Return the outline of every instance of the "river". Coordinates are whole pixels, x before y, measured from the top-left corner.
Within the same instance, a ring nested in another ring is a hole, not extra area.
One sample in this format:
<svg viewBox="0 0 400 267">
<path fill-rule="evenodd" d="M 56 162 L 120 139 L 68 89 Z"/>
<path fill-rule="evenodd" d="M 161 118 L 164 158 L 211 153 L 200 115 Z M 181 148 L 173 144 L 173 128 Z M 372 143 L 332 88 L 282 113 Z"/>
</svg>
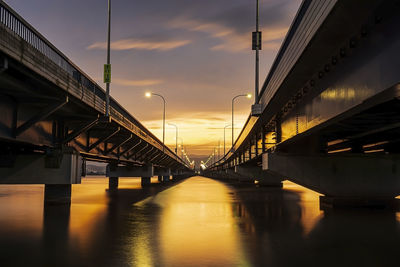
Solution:
<svg viewBox="0 0 400 267">
<path fill-rule="evenodd" d="M 392 211 L 364 209 L 358 210 L 319 210 L 319 194 L 285 180 L 283 189 L 272 189 L 249 184 L 227 183 L 198 176 L 165 185 L 157 184 L 157 179 L 151 179 L 154 184 L 147 188 L 141 189 L 140 179 L 121 179 L 118 191 L 108 191 L 108 179 L 98 177 L 84 178 L 81 185 L 73 185 L 71 206 L 43 206 L 43 186 L 0 186 L 0 266 L 293 266 L 398 266 L 400 247 L 400 214 Z"/>
</svg>

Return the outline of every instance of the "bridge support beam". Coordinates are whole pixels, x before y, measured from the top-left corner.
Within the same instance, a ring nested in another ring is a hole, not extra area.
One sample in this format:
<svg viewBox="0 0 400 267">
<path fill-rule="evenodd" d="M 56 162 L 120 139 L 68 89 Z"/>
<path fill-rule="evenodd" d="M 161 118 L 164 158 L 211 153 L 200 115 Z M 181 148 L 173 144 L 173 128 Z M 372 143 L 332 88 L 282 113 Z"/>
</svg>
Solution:
<svg viewBox="0 0 400 267">
<path fill-rule="evenodd" d="M 71 201 L 71 184 L 81 184 L 82 166 L 82 160 L 78 152 L 74 150 L 66 151 L 62 152 L 58 150 L 54 150 L 46 155 L 39 154 L 23 155 L 17 155 L 14 162 L 6 167 L 0 168 L 0 184 L 45 184 L 44 197 L 45 204 L 69 204 Z"/>
<path fill-rule="evenodd" d="M 154 174 L 158 176 L 158 181 L 161 182 L 166 182 L 170 180 L 171 172 L 171 170 L 166 168 L 157 168 L 154 170 Z"/>
<path fill-rule="evenodd" d="M 81 184 L 82 166 L 82 159 L 78 152 L 74 151 L 57 152 L 51 155 L 34 154 L 28 155 L 17 155 L 14 162 L 9 166 L 0 168 L 0 184 L 37 184 L 60 185 Z"/>
<path fill-rule="evenodd" d="M 258 181 L 258 184 L 262 186 L 273 187 L 282 187 L 282 182 L 285 178 L 283 176 L 266 171 L 263 171 L 261 167 L 251 166 L 244 166 L 238 165 L 240 166 L 235 166 L 235 173 L 236 173 L 244 177 L 247 177 L 247 180 L 252 181 L 250 182 Z"/>
<path fill-rule="evenodd" d="M 325 200 L 333 206 L 347 205 L 356 206 L 367 206 L 379 203 L 385 204 L 389 200 L 394 200 L 395 197 L 400 194 L 400 157 L 389 155 L 375 155 L 377 156 L 363 154 L 329 155 L 324 154 L 304 155 L 297 155 L 282 153 L 267 153 L 263 155 L 263 169 L 283 175 L 292 181 L 326 195 L 322 199 L 321 205 Z"/>
<path fill-rule="evenodd" d="M 154 172 L 152 164 L 141 166 L 113 166 L 109 164 L 108 166 L 107 164 L 106 175 L 108 177 L 152 177 Z"/>
</svg>

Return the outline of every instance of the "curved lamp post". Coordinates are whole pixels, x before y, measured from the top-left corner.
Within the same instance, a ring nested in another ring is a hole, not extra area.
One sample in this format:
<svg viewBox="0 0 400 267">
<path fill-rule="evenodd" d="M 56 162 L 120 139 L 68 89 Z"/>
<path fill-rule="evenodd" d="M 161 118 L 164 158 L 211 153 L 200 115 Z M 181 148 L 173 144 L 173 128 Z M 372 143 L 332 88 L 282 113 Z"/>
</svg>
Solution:
<svg viewBox="0 0 400 267">
<path fill-rule="evenodd" d="M 238 95 L 234 97 L 233 96 L 232 103 L 232 148 L 231 148 L 233 151 L 234 137 L 234 103 L 235 99 L 239 98 L 240 97 L 246 97 L 250 99 L 253 96 L 250 94 L 241 94 L 239 95 Z"/>
<path fill-rule="evenodd" d="M 150 98 L 152 95 L 160 97 L 163 101 L 163 152 L 165 152 L 165 117 L 166 103 L 165 98 L 161 95 L 156 93 L 150 92 L 146 92 L 145 95 L 148 98 Z"/>
<path fill-rule="evenodd" d="M 177 156 L 178 154 L 178 126 L 176 124 L 168 123 L 168 125 L 170 125 L 176 128 L 176 141 L 175 152 Z"/>
<path fill-rule="evenodd" d="M 232 124 L 226 125 L 224 128 L 224 157 L 226 153 L 226 140 L 225 135 L 226 137 L 225 132 L 226 128 L 230 127 L 231 125 Z"/>
</svg>

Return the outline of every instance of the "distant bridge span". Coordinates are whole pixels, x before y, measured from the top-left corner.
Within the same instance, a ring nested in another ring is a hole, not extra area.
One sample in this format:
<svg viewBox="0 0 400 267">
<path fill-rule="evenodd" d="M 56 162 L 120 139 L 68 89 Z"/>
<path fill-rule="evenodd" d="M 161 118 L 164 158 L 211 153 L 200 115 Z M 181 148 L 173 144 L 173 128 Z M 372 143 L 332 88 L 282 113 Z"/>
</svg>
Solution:
<svg viewBox="0 0 400 267">
<path fill-rule="evenodd" d="M 400 83 L 400 33 L 400 1 L 366 0 L 304 0 L 262 87 L 259 103 L 262 107 L 262 115 L 250 116 L 231 150 L 219 161 L 205 170 L 204 175 L 217 178 L 232 178 L 251 181 L 256 180 L 267 185 L 281 186 L 282 179 L 289 179 L 324 194 L 323 203 L 331 205 L 346 203 L 365 205 L 384 202 L 400 194 Z"/>
<path fill-rule="evenodd" d="M 108 174 L 111 178 L 110 183 L 115 186 L 119 177 L 142 177 L 142 185 L 149 183 L 151 176 L 158 175 L 168 180 L 171 174 L 177 178 L 194 173 L 187 164 L 168 148 L 137 120 L 111 97 L 110 103 L 110 117 L 105 117 L 105 91 L 6 4 L 0 1 L 0 10 L 0 150 L 0 183 L 46 184 L 46 193 L 51 196 L 53 187 L 57 190 L 70 195 L 70 184 L 80 183 L 85 160 L 99 161 L 109 163 Z"/>
</svg>

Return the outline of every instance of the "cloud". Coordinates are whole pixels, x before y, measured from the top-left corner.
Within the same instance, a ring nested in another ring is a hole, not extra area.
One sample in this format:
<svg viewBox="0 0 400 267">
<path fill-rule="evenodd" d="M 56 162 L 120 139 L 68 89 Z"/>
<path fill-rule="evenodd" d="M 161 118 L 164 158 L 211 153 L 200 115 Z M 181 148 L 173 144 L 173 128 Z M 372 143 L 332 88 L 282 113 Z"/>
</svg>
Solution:
<svg viewBox="0 0 400 267">
<path fill-rule="evenodd" d="M 138 39 L 132 38 L 127 39 L 122 39 L 111 43 L 111 49 L 120 51 L 127 50 L 151 50 L 166 51 L 170 50 L 187 45 L 192 42 L 189 40 L 159 40 L 161 41 L 153 40 Z M 104 42 L 96 42 L 86 48 L 90 50 L 95 49 L 100 49 L 104 50 L 107 49 L 107 44 Z"/>
<path fill-rule="evenodd" d="M 251 29 L 247 32 L 242 32 L 232 27 L 226 26 L 222 24 L 209 22 L 206 23 L 201 21 L 185 18 L 179 18 L 170 22 L 169 25 L 172 28 L 183 29 L 189 31 L 201 32 L 206 34 L 211 38 L 218 39 L 221 43 L 210 47 L 210 50 L 216 51 L 222 50 L 235 53 L 237 52 L 248 51 L 251 49 Z M 279 46 L 287 31 L 287 26 L 277 26 L 261 29 L 263 32 L 263 49 L 269 49 L 276 50 Z"/>
<path fill-rule="evenodd" d="M 161 80 L 153 80 L 149 79 L 141 80 L 135 80 L 117 79 L 113 79 L 113 83 L 123 86 L 131 86 L 138 87 L 145 86 L 149 86 L 161 84 L 165 81 Z"/>
</svg>

